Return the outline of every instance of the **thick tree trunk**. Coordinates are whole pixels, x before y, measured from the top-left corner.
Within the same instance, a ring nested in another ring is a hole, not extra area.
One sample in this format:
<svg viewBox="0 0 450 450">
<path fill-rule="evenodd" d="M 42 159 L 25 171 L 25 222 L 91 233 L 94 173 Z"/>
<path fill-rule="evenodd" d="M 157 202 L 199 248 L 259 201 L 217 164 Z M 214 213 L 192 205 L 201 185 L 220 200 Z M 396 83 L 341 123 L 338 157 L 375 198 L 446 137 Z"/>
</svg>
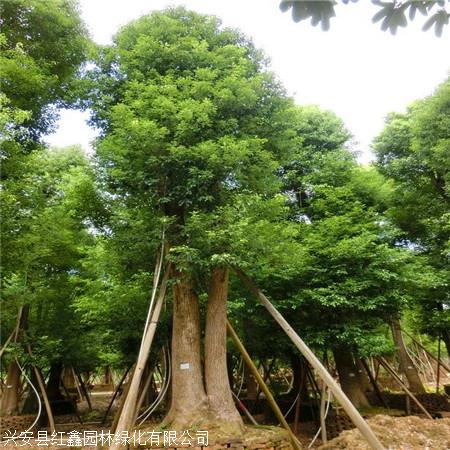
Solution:
<svg viewBox="0 0 450 450">
<path fill-rule="evenodd" d="M 175 280 L 173 287 L 173 319 L 172 342 L 172 396 L 171 407 L 163 423 L 173 430 L 186 430 L 194 424 L 198 425 L 207 422 L 209 418 L 207 397 L 203 384 L 200 351 L 200 322 L 198 298 L 189 274 L 172 269 Z"/>
<path fill-rule="evenodd" d="M 20 369 L 15 360 L 9 364 L 7 375 L 5 388 L 4 388 L 1 400 L 0 415 L 5 416 L 17 415 L 19 412 L 19 407 L 20 375 Z"/>
<path fill-rule="evenodd" d="M 303 402 L 308 400 L 308 394 L 306 378 L 307 376 L 307 368 L 306 364 L 299 355 L 295 354 L 291 354 L 291 366 L 293 373 L 293 378 L 292 391 L 296 396 L 300 392 L 300 401 Z"/>
<path fill-rule="evenodd" d="M 205 337 L 205 382 L 211 416 L 223 432 L 225 430 L 232 435 L 236 435 L 243 432 L 243 421 L 234 404 L 229 381 L 227 364 L 226 325 L 227 314 L 226 307 L 228 292 L 228 282 L 229 272 L 228 268 L 219 267 L 214 269 L 211 278 L 208 296 Z"/>
<path fill-rule="evenodd" d="M 360 379 L 358 375 L 358 367 L 357 367 L 350 351 L 346 349 L 334 349 L 333 353 L 337 369 L 342 390 L 343 390 L 351 402 L 358 408 L 370 406 L 364 391 L 364 387 L 360 383 Z"/>
<path fill-rule="evenodd" d="M 48 397 L 50 401 L 55 401 L 63 399 L 63 396 L 60 389 L 60 384 L 61 376 L 63 368 L 62 363 L 57 362 L 51 365 L 49 378 L 47 383 L 46 390 Z"/>
<path fill-rule="evenodd" d="M 64 386 L 69 390 L 76 390 L 76 381 L 74 375 L 74 373 L 71 367 L 64 367 L 63 370 L 62 375 Z"/>
<path fill-rule="evenodd" d="M 410 357 L 407 352 L 406 348 L 401 331 L 400 323 L 398 319 L 393 319 L 391 322 L 391 326 L 394 343 L 397 349 L 397 353 L 399 358 L 400 365 L 400 369 L 405 376 L 408 381 L 409 388 L 412 392 L 417 393 L 426 393 L 422 382 L 419 376 L 419 374 Z"/>
</svg>

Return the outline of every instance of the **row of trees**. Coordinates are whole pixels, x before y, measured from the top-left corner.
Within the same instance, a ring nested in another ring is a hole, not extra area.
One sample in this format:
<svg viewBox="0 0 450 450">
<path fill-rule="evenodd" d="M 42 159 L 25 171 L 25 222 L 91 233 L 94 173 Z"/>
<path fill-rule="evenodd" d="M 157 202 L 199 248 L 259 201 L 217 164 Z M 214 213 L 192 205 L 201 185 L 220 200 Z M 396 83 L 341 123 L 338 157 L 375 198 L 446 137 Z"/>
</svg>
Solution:
<svg viewBox="0 0 450 450">
<path fill-rule="evenodd" d="M 26 336 L 32 343 L 38 364 L 58 372 L 64 364 L 88 371 L 107 364 L 125 368 L 135 359 L 143 329 L 155 263 L 163 239 L 172 288 L 154 349 L 171 339 L 173 369 L 171 407 L 164 422 L 179 430 L 195 424 L 219 427 L 231 433 L 241 433 L 243 424 L 233 402 L 227 374 L 226 317 L 237 324 L 252 355 L 260 359 L 276 356 L 289 364 L 299 357 L 232 272 L 241 267 L 263 288 L 283 314 L 317 352 L 332 352 L 344 390 L 359 407 L 367 403 L 361 384 L 353 376 L 358 358 L 392 352 L 394 347 L 387 331 L 391 325 L 395 331 L 402 316 L 407 316 L 414 329 L 435 338 L 441 335 L 450 353 L 448 274 L 449 236 L 449 125 L 450 85 L 447 80 L 431 97 L 412 105 L 406 114 L 391 115 L 374 145 L 378 164 L 361 168 L 349 146 L 350 133 L 333 113 L 294 104 L 268 66 L 266 57 L 240 32 L 223 27 L 218 19 L 177 8 L 143 17 L 122 28 L 110 46 L 96 48 L 89 41 L 73 1 L 22 0 L 7 2 L 2 27 L 2 114 L 2 283 L 2 342 L 13 328 L 18 306 L 31 305 Z M 93 158 L 87 158 L 78 148 L 46 149 L 40 139 L 53 128 L 56 107 L 70 105 L 88 107 L 100 133 Z M 25 358 L 16 344 L 8 354 L 10 373 L 18 373 L 15 358 Z M 412 373 L 407 373 L 411 388 L 424 389 Z M 397 333 L 393 332 L 395 343 L 407 356 Z"/>
</svg>

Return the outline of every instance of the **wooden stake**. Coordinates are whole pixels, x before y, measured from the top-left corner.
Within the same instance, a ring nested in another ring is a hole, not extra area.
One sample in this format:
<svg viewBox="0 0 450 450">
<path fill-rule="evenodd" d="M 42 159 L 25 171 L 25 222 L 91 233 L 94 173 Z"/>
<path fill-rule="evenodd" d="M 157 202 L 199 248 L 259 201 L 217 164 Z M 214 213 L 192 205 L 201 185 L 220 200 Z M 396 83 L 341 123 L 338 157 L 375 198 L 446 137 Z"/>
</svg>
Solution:
<svg viewBox="0 0 450 450">
<path fill-rule="evenodd" d="M 236 270 L 239 277 L 243 280 L 269 312 L 312 366 L 316 369 L 319 375 L 331 390 L 334 396 L 342 406 L 352 421 L 367 441 L 373 450 L 385 450 L 383 446 L 378 439 L 372 430 L 351 402 L 319 360 L 283 317 L 270 302 L 262 292 L 240 269 Z"/>
<path fill-rule="evenodd" d="M 436 391 L 437 395 L 439 393 L 440 377 L 440 369 L 441 363 L 440 365 L 441 357 L 441 338 L 439 335 L 438 342 L 438 356 L 437 358 L 438 362 L 437 366 L 436 385 Z"/>
<path fill-rule="evenodd" d="M 325 382 L 322 382 L 321 398 L 320 405 L 320 416 L 321 436 L 323 444 L 328 442 L 327 437 L 325 417 L 325 413 L 326 403 L 325 397 L 327 392 L 327 387 Z"/>
<path fill-rule="evenodd" d="M 301 450 L 301 445 L 292 431 L 289 425 L 285 419 L 274 398 L 248 353 L 228 320 L 227 321 L 227 329 L 229 334 L 242 355 L 248 367 L 264 393 L 271 407 L 277 418 L 288 433 L 291 440 L 292 444 L 296 450 Z"/>
<path fill-rule="evenodd" d="M 417 398 L 407 387 L 392 367 L 383 357 L 379 357 L 378 359 L 381 364 L 393 377 L 402 388 L 405 392 L 417 405 L 424 413 L 428 418 L 433 420 L 433 418 Z"/>
<path fill-rule="evenodd" d="M 170 270 L 170 264 L 169 264 L 162 281 L 158 297 L 146 333 L 143 338 L 137 361 L 128 392 L 126 396 L 124 405 L 115 432 L 120 435 L 122 432 L 129 431 L 133 425 L 133 421 L 135 416 L 135 410 L 138 397 L 140 383 L 145 366 L 147 362 L 151 346 L 164 301 Z M 120 449 L 120 442 L 114 441 L 109 449 L 114 450 Z"/>
</svg>

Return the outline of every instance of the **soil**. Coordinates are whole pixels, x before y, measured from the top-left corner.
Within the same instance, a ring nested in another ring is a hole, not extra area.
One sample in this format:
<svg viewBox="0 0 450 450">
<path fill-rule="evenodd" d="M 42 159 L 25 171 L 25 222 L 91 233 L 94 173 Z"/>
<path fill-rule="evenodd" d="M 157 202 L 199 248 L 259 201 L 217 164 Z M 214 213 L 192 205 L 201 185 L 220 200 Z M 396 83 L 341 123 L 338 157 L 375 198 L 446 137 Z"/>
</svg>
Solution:
<svg viewBox="0 0 450 450">
<path fill-rule="evenodd" d="M 450 450 L 450 419 L 448 418 L 433 420 L 425 419 L 421 417 L 414 416 L 400 417 L 394 417 L 383 415 L 377 415 L 367 421 L 372 429 L 386 449 L 393 450 Z M 340 436 L 319 447 L 319 450 L 370 450 L 369 446 L 358 430 L 354 429 L 342 432 Z"/>
</svg>

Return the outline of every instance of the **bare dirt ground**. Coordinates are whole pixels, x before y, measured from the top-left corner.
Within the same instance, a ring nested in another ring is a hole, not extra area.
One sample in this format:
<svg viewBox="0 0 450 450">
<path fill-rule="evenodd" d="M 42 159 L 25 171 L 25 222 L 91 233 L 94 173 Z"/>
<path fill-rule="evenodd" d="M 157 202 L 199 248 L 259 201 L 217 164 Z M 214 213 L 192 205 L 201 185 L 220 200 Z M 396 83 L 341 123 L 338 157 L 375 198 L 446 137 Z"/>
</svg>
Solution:
<svg viewBox="0 0 450 450">
<path fill-rule="evenodd" d="M 415 416 L 401 417 L 394 417 L 383 415 L 377 415 L 367 421 L 375 433 L 385 447 L 390 450 L 450 450 L 450 419 L 444 419 L 430 420 Z M 369 450 L 371 449 L 357 429 L 341 432 L 340 436 L 319 447 L 319 450 Z"/>
</svg>

